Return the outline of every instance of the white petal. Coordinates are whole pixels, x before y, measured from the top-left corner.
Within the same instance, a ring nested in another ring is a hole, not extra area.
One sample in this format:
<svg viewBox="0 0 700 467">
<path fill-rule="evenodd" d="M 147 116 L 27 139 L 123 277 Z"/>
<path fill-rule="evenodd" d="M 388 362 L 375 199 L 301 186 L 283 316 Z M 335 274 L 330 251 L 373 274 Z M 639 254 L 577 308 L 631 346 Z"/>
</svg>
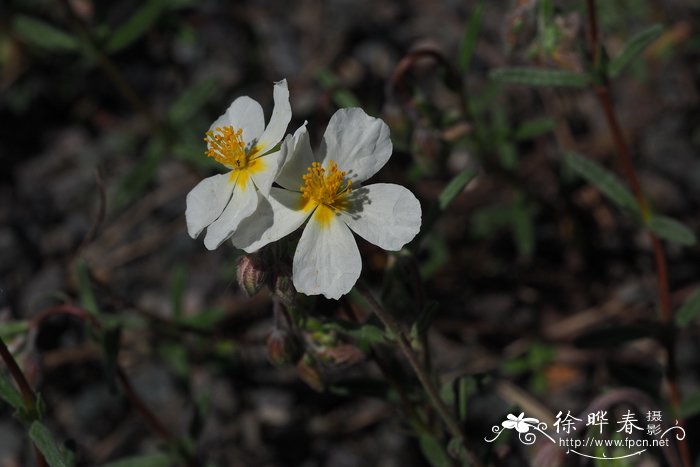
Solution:
<svg viewBox="0 0 700 467">
<path fill-rule="evenodd" d="M 186 200 L 186 221 L 188 233 L 192 238 L 196 238 L 202 231 L 219 217 L 229 201 L 235 184 L 230 179 L 230 173 L 225 173 L 206 178 L 199 182 L 188 194 Z"/>
<path fill-rule="evenodd" d="M 258 102 L 247 96 L 243 96 L 234 100 L 225 113 L 221 116 L 211 125 L 210 130 L 227 126 L 233 126 L 234 130 L 243 129 L 243 141 L 250 145 L 260 137 L 264 129 L 264 116 L 262 108 Z"/>
<path fill-rule="evenodd" d="M 279 151 L 256 158 L 257 163 L 262 164 L 262 169 L 258 171 L 251 171 L 251 175 L 257 187 L 264 195 L 268 194 L 277 174 L 278 174 L 283 161 L 282 153 Z"/>
<path fill-rule="evenodd" d="M 303 232 L 295 253 L 293 263 L 293 282 L 297 291 L 309 295 L 323 294 L 327 298 L 337 299 L 351 290 L 359 277 L 362 265 L 359 251 L 355 240 L 349 228 L 336 216 L 332 215 L 328 217 L 322 214 L 324 207 L 315 211 Z M 325 218 L 323 222 L 319 222 L 320 218 Z"/>
<path fill-rule="evenodd" d="M 260 197 L 256 211 L 239 225 L 238 229 L 232 237 L 232 241 L 235 246 L 249 253 L 256 251 L 266 245 L 282 238 L 299 228 L 308 217 L 312 211 L 301 209 L 302 203 L 302 198 L 300 193 L 282 189 L 276 187 L 271 189 L 269 197 Z"/>
<path fill-rule="evenodd" d="M 284 137 L 287 127 L 291 119 L 292 113 L 289 98 L 289 91 L 287 85 L 286 79 L 275 83 L 273 91 L 274 108 L 269 122 L 262 135 L 261 135 L 257 144 L 260 152 L 263 153 L 271 149 Z"/>
<path fill-rule="evenodd" d="M 285 156 L 285 162 L 276 180 L 281 186 L 290 190 L 298 191 L 303 184 L 302 176 L 307 172 L 307 170 L 315 160 L 311 147 L 308 133 L 305 122 L 293 135 L 288 135 L 282 144 L 280 150 Z"/>
<path fill-rule="evenodd" d="M 340 212 L 341 219 L 355 232 L 366 240 L 386 250 L 397 251 L 414 238 L 421 228 L 421 209 L 420 204 L 414 195 L 407 189 L 401 186 L 393 184 L 374 184 L 357 188 L 349 195 L 348 206 L 345 211 Z"/>
<path fill-rule="evenodd" d="M 248 217 L 255 211 L 258 200 L 258 193 L 252 183 L 240 184 L 242 183 L 236 183 L 232 196 L 228 204 L 221 214 L 219 218 L 208 227 L 204 241 L 204 245 L 210 250 L 214 250 L 233 234 L 242 220 Z"/>
<path fill-rule="evenodd" d="M 362 109 L 357 108 L 339 109 L 331 118 L 322 141 L 319 157 L 325 167 L 329 160 L 334 160 L 340 169 L 347 172 L 348 176 L 356 183 L 364 181 L 376 173 L 388 160 L 392 152 L 392 146 L 388 126 L 380 119 L 368 116 Z"/>
</svg>

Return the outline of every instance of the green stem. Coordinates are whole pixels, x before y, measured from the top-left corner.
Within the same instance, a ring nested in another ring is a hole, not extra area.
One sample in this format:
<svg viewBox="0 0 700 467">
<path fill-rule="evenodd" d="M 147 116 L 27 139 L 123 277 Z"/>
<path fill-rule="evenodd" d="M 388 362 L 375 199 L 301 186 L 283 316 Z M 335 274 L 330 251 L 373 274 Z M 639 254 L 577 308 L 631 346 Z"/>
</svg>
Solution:
<svg viewBox="0 0 700 467">
<path fill-rule="evenodd" d="M 399 347 L 409 363 L 429 398 L 433 406 L 440 416 L 453 438 L 461 440 L 466 455 L 471 465 L 475 467 L 480 467 L 481 463 L 475 454 L 470 450 L 465 441 L 465 435 L 459 423 L 453 416 L 441 397 L 429 374 L 421 364 L 420 359 L 413 350 L 405 333 L 400 325 L 389 312 L 384 309 L 376 300 L 369 289 L 364 284 L 358 283 L 356 289 L 366 302 L 370 309 L 380 320 L 391 334 L 396 336 Z"/>
<path fill-rule="evenodd" d="M 0 355 L 20 391 L 27 413 L 31 418 L 37 418 L 36 400 L 36 396 L 34 392 L 31 388 L 23 372 L 2 339 L 0 337 Z M 37 465 L 41 467 L 48 467 L 46 460 L 36 445 L 34 447 L 36 457 Z"/>
</svg>

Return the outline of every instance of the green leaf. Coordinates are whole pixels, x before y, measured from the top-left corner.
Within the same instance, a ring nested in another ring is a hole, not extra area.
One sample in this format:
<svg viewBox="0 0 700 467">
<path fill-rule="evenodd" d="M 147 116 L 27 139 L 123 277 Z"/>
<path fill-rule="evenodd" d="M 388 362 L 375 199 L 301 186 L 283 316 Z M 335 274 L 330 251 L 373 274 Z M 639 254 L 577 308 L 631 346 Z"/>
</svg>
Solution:
<svg viewBox="0 0 700 467">
<path fill-rule="evenodd" d="M 14 29 L 21 38 L 27 43 L 33 46 L 51 51 L 74 51 L 80 49 L 80 43 L 76 38 L 61 30 L 39 19 L 23 15 L 16 15 L 13 20 L 12 24 Z"/>
<path fill-rule="evenodd" d="M 452 202 L 472 180 L 476 177 L 477 173 L 470 169 L 465 169 L 453 178 L 443 190 L 440 194 L 438 198 L 437 204 L 432 206 L 425 215 L 422 224 L 421 230 L 411 243 L 411 245 L 416 245 L 420 243 L 425 235 L 429 233 L 437 220 L 439 219 L 441 212 L 445 211 Z"/>
<path fill-rule="evenodd" d="M 178 319 L 182 317 L 183 313 L 183 302 L 185 286 L 187 278 L 187 269 L 182 263 L 176 266 L 171 275 L 171 293 L 172 313 L 174 318 Z"/>
<path fill-rule="evenodd" d="M 29 428 L 29 436 L 34 443 L 44 456 L 48 464 L 52 467 L 68 467 L 72 465 L 72 463 L 64 451 L 55 441 L 52 434 L 44 425 L 37 421 L 34 421 Z"/>
<path fill-rule="evenodd" d="M 515 242 L 519 256 L 527 258 L 531 257 L 535 248 L 534 215 L 532 207 L 528 205 L 525 201 L 521 199 L 513 205 L 511 222 Z"/>
<path fill-rule="evenodd" d="M 465 420 L 467 416 L 469 398 L 477 391 L 477 384 L 474 378 L 475 377 L 465 376 L 460 378 L 456 381 L 457 405 L 457 410 L 460 420 Z"/>
<path fill-rule="evenodd" d="M 153 179 L 159 166 L 160 162 L 165 155 L 166 146 L 164 141 L 160 138 L 156 138 L 151 140 L 146 147 L 142 156 L 140 164 L 134 168 L 132 172 L 127 175 L 121 183 L 115 198 L 115 204 L 118 206 L 123 206 L 127 204 L 143 193 L 146 189 L 148 185 Z"/>
<path fill-rule="evenodd" d="M 450 467 L 452 464 L 441 444 L 435 437 L 427 433 L 423 433 L 420 437 L 419 441 L 421 450 L 427 461 L 434 467 Z"/>
<path fill-rule="evenodd" d="M 145 455 L 126 458 L 105 464 L 103 467 L 167 467 L 172 465 L 172 460 L 166 454 L 151 454 L 149 455 Z"/>
<path fill-rule="evenodd" d="M 115 323 L 111 323 L 105 327 L 100 336 L 100 341 L 103 351 L 105 360 L 106 372 L 111 382 L 116 380 L 118 368 L 118 356 L 120 348 L 122 327 L 121 325 Z"/>
<path fill-rule="evenodd" d="M 184 124 L 198 112 L 205 105 L 207 101 L 215 95 L 217 90 L 217 82 L 213 79 L 209 78 L 196 83 L 182 93 L 180 97 L 174 102 L 169 111 L 169 119 L 174 125 Z M 203 152 L 200 149 L 199 153 Z"/>
<path fill-rule="evenodd" d="M 99 308 L 92 289 L 86 262 L 82 260 L 78 262 L 77 266 L 78 288 L 79 286 L 80 297 L 83 308 L 93 315 L 95 316 L 99 315 Z"/>
<path fill-rule="evenodd" d="M 536 119 L 525 122 L 517 128 L 514 134 L 514 138 L 519 141 L 532 139 L 543 134 L 550 132 L 556 127 L 556 123 L 552 118 L 546 117 L 542 118 Z"/>
<path fill-rule="evenodd" d="M 581 155 L 571 152 L 564 155 L 564 161 L 568 166 L 601 191 L 615 203 L 620 207 L 630 210 L 634 212 L 640 212 L 639 207 L 634 197 L 618 178 L 616 175 L 597 163 Z"/>
<path fill-rule="evenodd" d="M 695 244 L 697 240 L 695 234 L 688 227 L 676 220 L 668 217 L 653 215 L 647 221 L 647 227 L 661 237 L 672 242 L 678 243 L 685 246 L 691 246 Z"/>
<path fill-rule="evenodd" d="M 15 409 L 19 411 L 24 410 L 24 403 L 22 397 L 20 393 L 6 376 L 0 373 L 0 397 L 3 399 Z"/>
<path fill-rule="evenodd" d="M 700 390 L 693 393 L 684 397 L 680 404 L 678 416 L 684 418 L 690 418 L 700 413 Z"/>
<path fill-rule="evenodd" d="M 475 49 L 480 29 L 483 10 L 483 2 L 480 2 L 476 7 L 470 17 L 463 37 L 459 49 L 459 69 L 462 74 L 467 73 Z"/>
<path fill-rule="evenodd" d="M 334 322 L 332 323 L 326 323 L 321 327 L 325 330 L 340 332 L 356 340 L 359 345 L 365 347 L 385 342 L 386 338 L 384 330 L 372 324 L 366 324 L 359 326 L 345 322 Z"/>
<path fill-rule="evenodd" d="M 470 181 L 474 179 L 476 175 L 476 172 L 470 169 L 466 169 L 452 179 L 439 195 L 438 200 L 439 209 L 444 211 L 451 203 L 462 191 Z"/>
<path fill-rule="evenodd" d="M 8 321 L 0 323 L 0 338 L 4 340 L 8 340 L 14 337 L 19 334 L 23 334 L 28 332 L 30 326 L 28 321 Z"/>
<path fill-rule="evenodd" d="M 648 45 L 661 35 L 664 28 L 660 25 L 654 25 L 644 30 L 632 37 L 626 45 L 621 53 L 611 61 L 608 69 L 610 76 L 616 77 L 623 71 L 625 67 L 635 59 L 646 49 Z"/>
<path fill-rule="evenodd" d="M 676 324 L 683 327 L 687 326 L 700 312 L 700 287 L 693 292 L 693 293 L 676 312 Z"/>
<path fill-rule="evenodd" d="M 415 330 L 415 337 L 422 336 L 427 332 L 431 325 L 437 313 L 439 304 L 435 301 L 428 301 L 423 309 L 419 313 L 413 328 L 412 327 L 412 331 Z"/>
<path fill-rule="evenodd" d="M 113 53 L 126 48 L 137 40 L 148 31 L 159 17 L 163 11 L 165 2 L 162 0 L 151 0 L 144 3 L 131 17 L 131 18 L 114 32 L 107 43 L 106 48 L 108 52 Z"/>
<path fill-rule="evenodd" d="M 214 308 L 209 308 L 203 310 L 196 314 L 183 317 L 175 320 L 177 322 L 189 326 L 204 330 L 210 329 L 225 318 L 227 315 L 222 309 Z"/>
<path fill-rule="evenodd" d="M 339 108 L 360 107 L 362 106 L 356 96 L 345 88 L 341 86 L 340 80 L 328 69 L 323 69 L 317 73 L 317 78 L 324 89 L 332 92 L 333 101 Z"/>
<path fill-rule="evenodd" d="M 555 70 L 531 68 L 501 68 L 490 71 L 490 79 L 500 82 L 533 86 L 546 86 L 569 87 L 582 88 L 590 84 L 590 79 L 587 75 L 561 70 Z"/>
</svg>

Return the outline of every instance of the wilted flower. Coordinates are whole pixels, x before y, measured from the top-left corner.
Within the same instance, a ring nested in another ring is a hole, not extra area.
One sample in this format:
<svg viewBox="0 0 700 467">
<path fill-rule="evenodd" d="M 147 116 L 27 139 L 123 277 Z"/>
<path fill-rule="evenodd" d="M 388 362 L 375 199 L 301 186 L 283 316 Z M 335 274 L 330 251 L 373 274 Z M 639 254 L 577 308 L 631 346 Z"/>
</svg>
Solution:
<svg viewBox="0 0 700 467">
<path fill-rule="evenodd" d="M 288 136 L 280 148 L 287 160 L 275 181 L 283 188 L 272 188 L 266 202 L 260 203 L 255 214 L 245 222 L 232 238 L 234 245 L 248 252 L 254 251 L 293 232 L 309 219 L 303 231 L 293 259 L 293 282 L 296 290 L 308 295 L 322 294 L 327 297 L 336 299 L 350 291 L 360 275 L 362 265 L 359 251 L 351 230 L 367 240 L 387 250 L 399 250 L 418 233 L 421 222 L 421 210 L 419 202 L 409 190 L 398 185 L 388 184 L 359 185 L 385 165 L 393 151 L 388 127 L 382 120 L 368 116 L 360 108 L 338 110 L 330 120 L 318 156 L 313 155 L 305 126 L 300 127 L 293 136 Z"/>
<path fill-rule="evenodd" d="M 242 220 L 248 217 L 255 211 L 259 198 L 258 192 L 267 195 L 283 161 L 282 153 L 273 150 L 283 137 L 291 117 L 291 110 L 286 79 L 273 85 L 274 108 L 269 123 L 265 128 L 263 110 L 259 103 L 247 96 L 237 98 L 222 116 L 213 123 L 206 134 L 207 150 L 205 154 L 228 168 L 227 173 L 212 176 L 201 181 L 187 196 L 186 219 L 189 236 L 196 238 L 206 227 L 205 246 L 211 250 L 216 248 L 233 234 Z"/>
</svg>

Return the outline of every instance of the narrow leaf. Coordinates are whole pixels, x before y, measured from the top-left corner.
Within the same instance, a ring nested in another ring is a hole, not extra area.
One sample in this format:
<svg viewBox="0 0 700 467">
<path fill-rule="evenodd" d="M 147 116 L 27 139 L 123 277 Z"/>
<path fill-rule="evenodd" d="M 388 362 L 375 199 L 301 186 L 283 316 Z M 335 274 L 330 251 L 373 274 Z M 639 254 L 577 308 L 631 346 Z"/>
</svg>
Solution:
<svg viewBox="0 0 700 467">
<path fill-rule="evenodd" d="M 476 172 L 470 169 L 468 169 L 463 171 L 452 179 L 440 194 L 438 200 L 440 210 L 445 210 L 454 199 L 459 195 L 469 182 L 475 178 Z"/>
<path fill-rule="evenodd" d="M 183 316 L 183 305 L 185 286 L 187 278 L 187 269 L 183 264 L 179 264 L 173 271 L 171 277 L 171 291 L 172 313 L 174 318 L 178 319 Z"/>
<path fill-rule="evenodd" d="M 23 334 L 28 332 L 30 326 L 28 321 L 8 321 L 0 323 L 0 337 L 4 340 L 9 340 L 19 334 Z"/>
<path fill-rule="evenodd" d="M 462 74 L 466 73 L 469 67 L 476 45 L 481 25 L 481 19 L 483 11 L 483 2 L 480 2 L 476 7 L 469 19 L 463 38 L 460 44 L 459 53 L 459 69 Z"/>
<path fill-rule="evenodd" d="M 125 48 L 133 43 L 148 31 L 158 18 L 163 10 L 164 4 L 163 0 L 150 0 L 141 6 L 126 23 L 125 23 L 115 31 L 107 43 L 106 48 L 108 52 L 116 52 Z"/>
<path fill-rule="evenodd" d="M 13 28 L 24 41 L 33 46 L 51 51 L 74 51 L 79 49 L 80 45 L 77 39 L 65 32 L 41 20 L 23 15 L 15 15 L 13 22 Z"/>
<path fill-rule="evenodd" d="M 524 123 L 516 129 L 514 136 L 515 140 L 528 140 L 549 132 L 555 128 L 556 124 L 552 118 L 546 117 L 528 121 Z"/>
<path fill-rule="evenodd" d="M 684 397 L 680 404 L 678 416 L 686 419 L 691 418 L 700 413 L 700 392 L 695 392 Z"/>
<path fill-rule="evenodd" d="M 565 162 L 568 166 L 601 191 L 620 207 L 630 210 L 634 212 L 639 212 L 639 207 L 634 197 L 618 178 L 616 175 L 597 163 L 581 155 L 574 153 L 567 153 L 564 157 Z"/>
<path fill-rule="evenodd" d="M 432 467 L 450 467 L 452 464 L 445 451 L 438 440 L 428 433 L 425 433 L 420 436 L 420 447 L 423 454 Z"/>
<path fill-rule="evenodd" d="M 68 467 L 72 465 L 63 451 L 56 443 L 50 431 L 44 425 L 36 421 L 31 424 L 29 431 L 29 436 L 44 456 L 46 460 L 51 467 Z"/>
<path fill-rule="evenodd" d="M 570 87 L 581 88 L 590 84 L 590 79 L 587 75 L 561 70 L 555 70 L 531 68 L 501 68 L 490 71 L 490 79 L 500 82 L 533 86 L 547 86 Z"/>
<path fill-rule="evenodd" d="M 513 206 L 512 215 L 512 225 L 513 233 L 519 256 L 528 258 L 532 256 L 535 246 L 535 238 L 532 208 L 522 201 Z"/>
<path fill-rule="evenodd" d="M 654 25 L 640 32 L 631 38 L 629 42 L 625 46 L 622 52 L 610 62 L 608 71 L 610 75 L 614 77 L 619 75 L 623 71 L 625 67 L 635 59 L 646 49 L 648 45 L 661 35 L 664 28 L 660 25 Z"/>
<path fill-rule="evenodd" d="M 13 407 L 15 409 L 21 411 L 24 407 L 22 396 L 9 379 L 4 375 L 0 373 L 0 397 Z"/>
<path fill-rule="evenodd" d="M 169 110 L 169 118 L 172 123 L 177 124 L 181 124 L 186 122 L 199 111 L 216 92 L 217 88 L 215 79 L 205 79 L 188 88 L 175 102 Z"/>
<path fill-rule="evenodd" d="M 664 239 L 686 246 L 691 246 L 695 244 L 697 240 L 693 231 L 678 221 L 669 217 L 653 215 L 648 221 L 647 224 L 648 228 Z"/>
<path fill-rule="evenodd" d="M 700 312 L 700 288 L 698 288 L 684 303 L 676 313 L 676 322 L 679 326 L 686 327 Z"/>
<path fill-rule="evenodd" d="M 385 333 L 382 329 L 374 325 L 366 324 L 359 326 L 344 322 L 324 323 L 323 329 L 340 332 L 354 339 L 362 346 L 369 346 L 385 342 L 386 338 Z"/>
<path fill-rule="evenodd" d="M 105 464 L 103 467 L 167 467 L 172 465 L 172 461 L 166 454 L 149 454 L 151 455 L 146 455 L 126 458 Z"/>
<path fill-rule="evenodd" d="M 415 323 L 414 324 L 414 328 L 416 333 L 416 337 L 424 335 L 428 330 L 432 323 L 437 313 L 438 309 L 438 302 L 434 301 L 429 301 L 425 306 L 419 313 Z"/>
<path fill-rule="evenodd" d="M 357 107 L 361 106 L 356 96 L 351 92 L 343 87 L 342 86 L 339 79 L 328 69 L 323 69 L 317 73 L 317 78 L 324 89 L 332 92 L 333 99 L 336 105 L 340 108 Z"/>
<path fill-rule="evenodd" d="M 77 265 L 77 270 L 78 284 L 82 306 L 86 310 L 96 317 L 99 313 L 99 308 L 92 289 L 86 263 L 83 261 L 79 261 Z"/>
</svg>

